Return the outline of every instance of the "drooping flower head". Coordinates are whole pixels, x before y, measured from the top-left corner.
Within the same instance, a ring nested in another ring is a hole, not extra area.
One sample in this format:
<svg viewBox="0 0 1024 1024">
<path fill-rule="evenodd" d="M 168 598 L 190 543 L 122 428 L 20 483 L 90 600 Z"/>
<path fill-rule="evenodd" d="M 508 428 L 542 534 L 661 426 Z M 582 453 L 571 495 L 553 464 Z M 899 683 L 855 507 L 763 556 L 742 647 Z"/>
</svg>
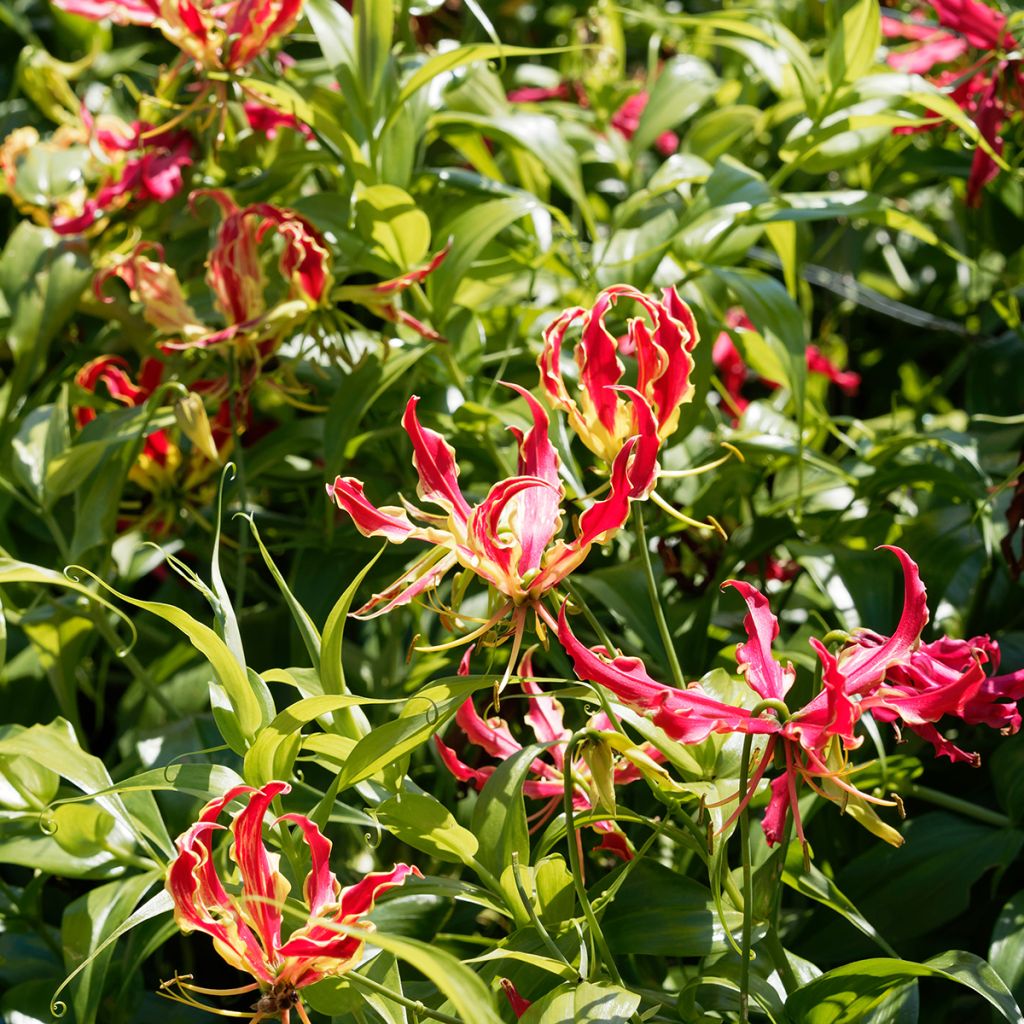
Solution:
<svg viewBox="0 0 1024 1024">
<path fill-rule="evenodd" d="M 484 499 L 472 506 L 460 489 L 455 452 L 440 434 L 421 425 L 416 412 L 419 397 L 410 397 L 402 422 L 412 444 L 420 498 L 441 510 L 429 513 L 412 505 L 377 507 L 366 498 L 362 481 L 340 476 L 327 487 L 328 494 L 351 518 L 364 537 L 382 537 L 396 544 L 411 539 L 430 545 L 430 551 L 397 581 L 354 613 L 362 617 L 378 616 L 431 590 L 456 564 L 468 569 L 498 593 L 501 606 L 480 634 L 513 611 L 519 637 L 528 607 L 542 613 L 541 599 L 581 564 L 594 544 L 604 543 L 624 524 L 629 512 L 633 473 L 643 476 L 651 470 L 644 460 L 652 458 L 652 426 L 648 423 L 648 437 L 629 437 L 613 460 L 609 495 L 583 510 L 571 540 L 559 539 L 564 491 L 559 475 L 559 460 L 548 436 L 549 420 L 543 408 L 530 393 L 516 385 L 508 385 L 528 403 L 534 424 L 525 433 L 511 427 L 519 443 L 518 473 L 493 485 Z"/>
<path fill-rule="evenodd" d="M 178 403 L 181 413 L 178 428 L 159 428 L 148 432 L 140 452 L 128 473 L 128 479 L 148 494 L 143 505 L 137 499 L 124 502 L 119 520 L 119 528 L 137 527 L 151 534 L 162 535 L 173 529 L 183 510 L 190 507 L 201 508 L 208 506 L 216 492 L 216 476 L 233 447 L 232 411 L 227 399 L 219 400 L 214 418 L 207 419 L 202 395 L 210 392 L 212 382 L 201 381 L 196 383 L 187 399 Z M 164 381 L 166 366 L 160 360 L 149 358 L 142 360 L 136 380 L 126 360 L 118 356 L 102 356 L 85 364 L 76 375 L 75 382 L 85 393 L 101 398 L 104 391 L 117 404 L 131 408 L 141 407 L 159 390 Z M 78 426 L 83 429 L 97 417 L 93 406 L 79 405 L 73 409 Z M 184 445 L 182 432 L 190 439 L 191 446 Z"/>
<path fill-rule="evenodd" d="M 976 759 L 951 745 L 935 726 L 945 716 L 1013 729 L 1020 723 L 1014 704 L 1024 693 L 1024 673 L 986 679 L 979 647 L 948 640 L 935 655 L 919 639 L 928 618 L 925 592 L 915 563 L 901 548 L 889 547 L 901 562 L 904 579 L 904 604 L 898 625 L 890 637 L 862 631 L 834 655 L 815 638 L 810 641 L 822 664 L 822 690 L 803 707 L 792 712 L 785 703 L 795 675 L 791 665 L 778 663 L 770 648 L 780 629 L 764 595 L 748 584 L 733 580 L 725 584 L 738 590 L 749 610 L 743 624 L 748 640 L 737 648 L 736 658 L 744 680 L 761 701 L 751 708 L 732 706 L 709 695 L 696 684 L 681 690 L 653 681 L 639 659 L 615 656 L 600 648 L 586 648 L 574 635 L 562 610 L 558 637 L 573 659 L 577 675 L 608 688 L 621 702 L 646 714 L 671 738 L 686 744 L 701 742 L 712 734 L 763 734 L 769 738 L 740 806 L 744 806 L 779 750 L 786 770 L 771 782 L 771 797 L 762 826 L 769 843 L 780 841 L 788 814 L 793 814 L 799 840 L 805 841 L 797 809 L 798 784 L 804 784 L 837 803 L 873 833 L 898 846 L 901 836 L 879 818 L 870 805 L 888 802 L 856 789 L 847 754 L 863 742 L 854 732 L 860 717 L 869 712 L 881 721 L 901 723 L 935 745 L 938 754 L 976 763 Z"/>
<path fill-rule="evenodd" d="M 258 359 L 266 356 L 286 333 L 325 301 L 331 282 L 329 253 L 321 236 L 309 222 L 294 211 L 261 202 L 240 209 L 224 191 L 206 190 L 192 194 L 193 203 L 204 197 L 213 200 L 223 217 L 207 262 L 207 283 L 213 294 L 213 303 L 225 320 L 225 326 L 217 327 L 202 323 L 188 302 L 176 272 L 163 261 L 163 249 L 155 243 L 144 242 L 97 277 L 94 287 L 99 298 L 110 301 L 101 291 L 111 277 L 120 278 L 129 288 L 132 298 L 141 304 L 144 318 L 160 333 L 174 338 L 161 344 L 165 350 L 204 348 L 231 342 L 245 355 Z M 279 239 L 277 266 L 272 280 L 284 286 L 273 291 L 263 265 L 270 257 L 270 237 Z"/>
<path fill-rule="evenodd" d="M 280 856 L 268 850 L 263 838 L 264 820 L 273 799 L 291 790 L 285 782 L 270 782 L 261 788 L 238 786 L 205 805 L 195 824 L 176 840 L 177 853 L 168 870 L 166 885 L 173 901 L 175 920 L 184 932 L 200 931 L 212 937 L 215 951 L 232 966 L 254 977 L 255 983 L 231 992 L 261 991 L 258 1008 L 265 1008 L 263 1016 L 278 1016 L 286 1024 L 290 1008 L 296 1008 L 303 1020 L 307 1019 L 297 992 L 326 977 L 340 976 L 359 963 L 365 938 L 342 933 L 336 926 L 357 926 L 366 933 L 373 925 L 365 920 L 379 895 L 404 882 L 409 875 L 421 876 L 417 868 L 400 863 L 392 871 L 369 874 L 344 890 L 330 868 L 331 843 L 312 820 L 300 814 L 286 814 L 273 823 L 296 825 L 311 856 L 311 869 L 303 884 L 303 897 L 308 919 L 283 940 L 285 901 L 292 887 L 280 870 Z M 245 801 L 245 806 L 231 818 L 229 857 L 234 866 L 231 881 L 219 874 L 214 859 L 214 838 L 224 827 L 218 820 L 234 801 Z M 180 980 L 164 985 L 166 995 L 174 984 L 186 994 L 192 988 Z M 179 997 L 195 1005 L 195 1000 L 185 994 Z"/>
<path fill-rule="evenodd" d="M 657 443 L 664 442 L 677 428 L 681 406 L 693 397 L 691 352 L 700 339 L 692 312 L 672 288 L 665 289 L 661 303 L 628 285 L 615 285 L 602 291 L 591 308 L 571 307 L 558 316 L 544 332 L 544 344 L 538 362 L 542 387 L 550 404 L 566 413 L 572 427 L 586 447 L 610 465 L 628 438 L 641 433 L 642 403 L 646 405 L 655 422 Z M 572 395 L 562 373 L 561 356 L 567 333 L 578 323 L 581 333 L 574 352 L 579 374 L 577 397 Z M 611 308 L 621 301 L 634 302 L 645 315 L 628 318 L 624 337 L 616 339 L 605 323 Z M 626 367 L 619 356 L 636 357 L 636 375 L 634 388 L 625 385 Z M 655 471 L 641 489 L 645 494 L 654 484 Z"/>
<path fill-rule="evenodd" d="M 134 25 L 157 28 L 172 43 L 205 70 L 238 72 L 264 52 L 275 47 L 293 29 L 301 14 L 302 0 L 235 0 L 229 3 L 219 3 L 214 0 L 53 0 L 62 10 L 96 21 L 107 19 L 122 25 Z"/>
</svg>

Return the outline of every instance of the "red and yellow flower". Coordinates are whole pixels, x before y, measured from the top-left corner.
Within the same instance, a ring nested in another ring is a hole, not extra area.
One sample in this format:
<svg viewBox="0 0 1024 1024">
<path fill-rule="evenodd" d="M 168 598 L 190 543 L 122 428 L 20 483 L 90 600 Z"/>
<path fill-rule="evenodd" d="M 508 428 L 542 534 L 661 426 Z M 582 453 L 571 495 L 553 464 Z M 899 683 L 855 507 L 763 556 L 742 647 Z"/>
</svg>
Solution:
<svg viewBox="0 0 1024 1024">
<path fill-rule="evenodd" d="M 665 289 L 661 303 L 628 285 L 614 285 L 601 292 L 591 308 L 571 307 L 559 315 L 544 332 L 544 345 L 538 361 L 541 383 L 550 405 L 566 412 L 571 426 L 585 446 L 607 464 L 611 464 L 628 438 L 641 434 L 645 404 L 655 423 L 656 444 L 660 445 L 677 429 L 681 406 L 692 399 L 693 350 L 700 338 L 690 306 L 680 299 L 674 288 Z M 577 398 L 572 395 L 562 371 L 562 350 L 568 332 L 578 323 L 581 334 L 574 351 L 578 372 Z M 616 339 L 605 325 L 606 316 L 621 299 L 637 304 L 645 315 L 627 319 L 625 336 Z M 627 370 L 619 355 L 636 357 L 636 388 L 622 385 Z M 636 497 L 645 496 L 654 486 L 658 468 L 655 462 L 648 477 L 637 481 Z"/>
<path fill-rule="evenodd" d="M 96 21 L 107 19 L 121 25 L 134 25 L 157 28 L 172 43 L 205 70 L 238 72 L 266 51 L 277 46 L 296 24 L 302 12 L 302 0 L 236 0 L 230 3 L 221 3 L 214 0 L 53 0 L 62 10 Z"/>
<path fill-rule="evenodd" d="M 355 614 L 365 618 L 382 614 L 429 591 L 457 564 L 473 573 L 497 592 L 499 608 L 473 636 L 484 633 L 512 611 L 517 639 L 521 638 L 527 608 L 554 624 L 540 600 L 583 562 L 593 545 L 604 543 L 626 522 L 637 476 L 647 478 L 656 447 L 651 417 L 640 417 L 641 434 L 628 438 L 612 461 L 609 495 L 582 511 L 572 539 L 559 539 L 565 492 L 559 476 L 559 459 L 548 437 L 549 418 L 540 404 L 526 389 L 508 384 L 529 404 L 534 425 L 524 433 L 513 427 L 519 446 L 518 473 L 493 485 L 484 500 L 472 506 L 460 489 L 455 452 L 440 434 L 421 425 L 415 411 L 420 398 L 410 397 L 402 422 L 412 443 L 420 498 L 440 509 L 440 513 L 424 511 L 412 505 L 377 507 L 366 498 L 362 481 L 340 476 L 326 488 L 330 497 L 348 514 L 364 537 L 382 537 L 396 544 L 411 539 L 430 545 L 430 550 L 391 586 L 375 596 Z"/>
<path fill-rule="evenodd" d="M 578 677 L 603 685 L 623 703 L 645 713 L 671 738 L 685 744 L 699 743 L 713 734 L 762 734 L 768 740 L 737 811 L 744 807 L 778 752 L 785 770 L 771 782 L 771 796 L 762 826 L 770 845 L 782 837 L 788 815 L 792 812 L 799 840 L 805 842 L 796 801 L 801 782 L 838 804 L 873 833 L 898 846 L 901 836 L 877 816 L 871 805 L 890 803 L 856 789 L 847 755 L 863 741 L 853 733 L 860 718 L 869 712 L 881 721 L 901 723 L 935 745 L 937 752 L 954 760 L 977 762 L 939 734 L 936 723 L 948 716 L 1015 730 L 1021 722 L 1014 703 L 1024 695 L 1024 674 L 985 678 L 982 649 L 957 640 L 922 646 L 919 637 L 928 620 L 926 594 L 915 563 L 901 548 L 889 547 L 901 562 L 904 578 L 904 608 L 894 633 L 889 638 L 865 631 L 856 635 L 835 656 L 815 637 L 810 641 L 822 664 L 822 690 L 802 708 L 791 712 L 784 702 L 796 676 L 791 665 L 777 662 L 770 648 L 780 629 L 765 597 L 749 584 L 733 580 L 724 584 L 738 590 L 749 608 L 744 624 L 748 639 L 735 654 L 743 677 L 759 701 L 753 708 L 731 706 L 709 695 L 696 684 L 680 689 L 653 681 L 639 659 L 612 655 L 601 648 L 586 648 L 574 635 L 562 610 L 558 637 L 573 659 Z"/>
<path fill-rule="evenodd" d="M 201 931 L 212 938 L 216 952 L 234 968 L 251 975 L 255 981 L 228 994 L 261 991 L 255 1008 L 258 1019 L 276 1016 L 286 1024 L 292 1007 L 309 1024 L 298 992 L 323 978 L 342 975 L 358 964 L 372 923 L 365 919 L 381 894 L 420 873 L 416 867 L 400 864 L 391 871 L 370 874 L 343 890 L 330 867 L 331 844 L 312 820 L 300 814 L 284 814 L 273 823 L 297 825 L 311 857 L 311 869 L 302 886 L 306 921 L 283 939 L 282 926 L 291 885 L 280 870 L 279 855 L 268 851 L 263 836 L 264 820 L 273 799 L 291 790 L 287 783 L 274 781 L 258 789 L 239 785 L 205 805 L 196 823 L 176 840 L 177 855 L 169 867 L 166 885 L 172 899 L 176 923 L 185 932 Z M 218 822 L 228 805 L 242 799 L 246 805 L 232 817 L 229 854 L 238 883 L 229 889 L 214 863 L 213 838 L 224 826 Z M 189 992 L 211 993 L 178 978 L 164 985 L 163 993 L 199 1006 Z M 348 934 L 337 926 L 360 928 L 361 935 Z M 182 994 L 172 995 L 176 986 Z"/>
</svg>

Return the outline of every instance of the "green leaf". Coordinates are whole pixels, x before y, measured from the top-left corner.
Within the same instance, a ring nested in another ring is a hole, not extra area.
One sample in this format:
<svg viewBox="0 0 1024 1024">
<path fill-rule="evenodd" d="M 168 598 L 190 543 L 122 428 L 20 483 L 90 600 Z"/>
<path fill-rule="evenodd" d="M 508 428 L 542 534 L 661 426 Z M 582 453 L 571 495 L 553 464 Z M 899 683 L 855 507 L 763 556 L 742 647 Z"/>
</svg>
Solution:
<svg viewBox="0 0 1024 1024">
<path fill-rule="evenodd" d="M 101 760 L 81 750 L 70 723 L 59 718 L 48 725 L 36 725 L 0 738 L 0 756 L 12 754 L 27 757 L 72 783 L 87 794 L 96 794 L 103 791 L 111 795 L 96 796 L 96 803 L 110 814 L 131 834 L 145 844 L 147 838 L 153 840 L 167 856 L 173 855 L 174 848 L 152 796 L 147 793 L 132 793 L 122 797 L 112 793 L 112 780 Z"/>
<path fill-rule="evenodd" d="M 353 14 L 358 61 L 357 68 L 359 79 L 364 90 L 369 109 L 373 109 L 389 57 L 394 29 L 394 4 L 375 0 L 357 0 Z"/>
<path fill-rule="evenodd" d="M 436 54 L 421 65 L 414 72 L 403 84 L 395 103 L 395 109 L 401 108 L 417 91 L 439 76 L 478 61 L 500 58 L 505 59 L 512 57 L 533 57 L 564 52 L 569 48 L 540 48 L 498 45 L 491 43 L 480 43 L 459 47 Z"/>
<path fill-rule="evenodd" d="M 66 404 L 63 400 L 55 404 L 41 406 L 31 411 L 24 419 L 11 445 L 12 465 L 15 476 L 30 495 L 44 508 L 50 508 L 56 496 L 48 485 L 52 463 L 70 445 L 70 432 Z"/>
<path fill-rule="evenodd" d="M 395 701 L 372 699 L 347 694 L 310 697 L 296 702 L 280 713 L 260 731 L 255 741 L 245 755 L 244 770 L 245 780 L 256 787 L 272 780 L 291 778 L 295 760 L 302 745 L 301 729 L 317 718 L 362 704 L 389 704 Z"/>
<path fill-rule="evenodd" d="M 530 864 L 530 840 L 522 789 L 533 760 L 545 749 L 543 745 L 533 744 L 515 753 L 501 762 L 484 785 L 475 805 L 471 827 L 473 833 L 480 842 L 480 863 L 495 876 L 500 876 L 503 870 L 512 863 L 512 853 L 518 854 L 520 864 L 524 866 Z"/>
<path fill-rule="evenodd" d="M 541 209 L 543 204 L 533 196 L 521 195 L 475 205 L 445 225 L 445 230 L 452 241 L 452 248 L 445 260 L 427 280 L 427 289 L 437 322 L 443 323 L 450 317 L 457 288 L 484 247 L 501 231 L 533 211 Z"/>
<path fill-rule="evenodd" d="M 568 983 L 561 985 L 533 1004 L 519 1020 L 524 1024 L 627 1024 L 640 1004 L 640 996 L 619 986 L 604 982 L 584 982 L 579 984 Z"/>
<path fill-rule="evenodd" d="M 435 798 L 426 793 L 402 792 L 397 796 L 381 803 L 373 810 L 373 814 L 380 824 L 406 844 L 439 860 L 450 863 L 460 863 L 472 866 L 479 847 L 476 835 L 458 824 L 451 812 Z"/>
<path fill-rule="evenodd" d="M 662 133 L 690 120 L 713 95 L 719 86 L 719 79 L 710 65 L 704 60 L 688 54 L 673 57 L 664 63 L 652 88 L 635 133 L 630 141 L 630 149 L 634 156 L 651 147 Z"/>
<path fill-rule="evenodd" d="M 14 358 L 15 366 L 0 396 L 6 409 L 11 410 L 44 367 L 50 344 L 74 311 L 83 292 L 92 277 L 93 269 L 83 242 L 63 238 L 52 231 L 22 220 L 12 232 L 0 257 L 0 295 L 10 311 L 10 321 L 6 328 L 6 341 Z"/>
<path fill-rule="evenodd" d="M 402 271 L 412 268 L 423 261 L 429 250 L 431 234 L 430 220 L 406 191 L 393 185 L 379 184 L 368 186 L 357 186 L 354 192 L 357 227 L 362 235 L 373 242 L 387 259 Z"/>
<path fill-rule="evenodd" d="M 1024 1018 L 1006 986 L 987 962 L 971 953 L 950 950 L 923 963 L 881 958 L 858 961 L 827 972 L 792 994 L 786 1002 L 787 1013 L 803 1024 L 859 1024 L 886 1000 L 894 987 L 907 980 L 923 977 L 942 979 L 967 986 L 994 1006 L 1006 1021 L 1021 1024 Z"/>
<path fill-rule="evenodd" d="M 431 981 L 445 995 L 457 1014 L 465 1021 L 474 1024 L 501 1024 L 501 1019 L 495 1012 L 491 994 L 477 975 L 452 955 L 430 944 L 381 932 L 368 933 L 361 930 L 343 929 L 348 933 L 361 935 L 378 947 L 408 963 Z"/>
<path fill-rule="evenodd" d="M 397 761 L 441 730 L 454 715 L 465 698 L 478 689 L 493 682 L 492 677 L 475 676 L 461 677 L 456 676 L 436 681 L 409 698 L 399 718 L 375 728 L 357 742 L 340 776 L 339 788 L 346 788 L 372 776 L 381 769 Z"/>
<path fill-rule="evenodd" d="M 213 668 L 219 684 L 226 693 L 232 711 L 237 718 L 240 736 L 247 744 L 251 743 L 259 728 L 269 720 L 266 705 L 257 698 L 256 690 L 228 647 L 213 629 L 197 621 L 181 609 L 165 603 L 139 600 L 121 593 L 92 573 L 80 567 L 71 567 L 73 571 L 81 572 L 93 579 L 108 591 L 127 603 L 154 614 L 183 633 L 192 645 L 205 656 Z"/>
<path fill-rule="evenodd" d="M 875 55 L 881 43 L 881 21 L 879 4 L 872 0 L 828 0 L 827 15 L 830 30 L 826 61 L 828 78 L 833 89 L 859 78 L 867 73 L 875 64 Z"/>
<path fill-rule="evenodd" d="M 793 396 L 799 422 L 803 421 L 807 369 L 806 360 L 806 334 L 803 317 L 799 308 L 780 283 L 773 278 L 753 270 L 737 268 L 728 270 L 716 269 L 712 271 L 733 293 L 778 359 L 785 372 L 785 383 Z"/>
<path fill-rule="evenodd" d="M 64 912 L 61 935 L 67 967 L 76 970 L 72 1002 L 76 1024 L 92 1024 L 96 1021 L 107 973 L 113 953 L 110 943 L 112 936 L 127 923 L 145 892 L 151 888 L 155 880 L 153 874 L 141 874 L 97 888 L 71 903 Z"/>
<path fill-rule="evenodd" d="M 640 954 L 659 956 L 703 956 L 728 949 L 728 940 L 715 907 L 711 892 L 704 886 L 657 863 L 646 860 L 636 866 L 602 917 L 602 928 L 612 951 L 623 955 Z M 742 914 L 726 909 L 724 916 L 726 925 L 737 935 L 742 924 Z"/>
<path fill-rule="evenodd" d="M 995 925 L 988 953 L 989 963 L 997 972 L 1019 1002 L 1024 993 L 1024 891 L 1017 893 L 1003 906 Z"/>
</svg>

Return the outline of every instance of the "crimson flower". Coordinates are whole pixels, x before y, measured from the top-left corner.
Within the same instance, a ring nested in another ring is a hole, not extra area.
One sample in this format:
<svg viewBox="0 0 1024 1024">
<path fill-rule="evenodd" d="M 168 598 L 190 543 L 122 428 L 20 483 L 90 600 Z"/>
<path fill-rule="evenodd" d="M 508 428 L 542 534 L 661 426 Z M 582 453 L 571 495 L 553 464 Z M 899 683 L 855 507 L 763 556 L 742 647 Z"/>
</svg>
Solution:
<svg viewBox="0 0 1024 1024">
<path fill-rule="evenodd" d="M 83 105 L 79 122 L 61 125 L 47 140 L 42 140 L 36 128 L 26 125 L 11 132 L 0 145 L 0 184 L 20 211 L 63 235 L 83 233 L 132 204 L 169 201 L 184 188 L 184 170 L 192 164 L 193 140 L 187 132 L 178 130 L 162 131 L 145 122 L 126 123 L 106 113 L 94 118 Z M 58 195 L 48 198 L 26 189 L 21 170 L 26 161 L 48 161 L 57 160 L 56 185 L 62 175 L 68 187 Z"/>
<path fill-rule="evenodd" d="M 915 562 L 900 548 L 889 547 L 901 562 L 904 578 L 904 606 L 897 628 L 890 637 L 860 632 L 835 656 L 817 638 L 810 641 L 822 664 L 822 690 L 802 708 L 791 712 L 784 702 L 795 677 L 792 666 L 777 663 L 770 648 L 780 629 L 765 597 L 749 584 L 733 580 L 724 584 L 737 589 L 749 608 L 744 624 L 748 640 L 737 648 L 736 658 L 745 681 L 760 701 L 751 709 L 728 705 L 708 695 L 696 683 L 682 690 L 653 681 L 639 659 L 611 655 L 602 648 L 587 649 L 573 634 L 562 608 L 558 638 L 572 657 L 579 677 L 605 686 L 624 703 L 647 714 L 672 739 L 689 744 L 701 742 L 713 733 L 767 735 L 766 746 L 738 809 L 743 808 L 777 752 L 786 769 L 771 782 L 771 796 L 762 827 L 770 845 L 782 837 L 787 816 L 792 812 L 799 840 L 805 842 L 796 802 L 798 785 L 804 783 L 842 807 L 869 830 L 897 846 L 902 840 L 898 833 L 879 819 L 869 805 L 888 803 L 855 788 L 846 755 L 863 741 L 853 733 L 859 718 L 868 711 L 881 721 L 898 722 L 935 744 L 938 755 L 977 762 L 944 739 L 934 725 L 945 715 L 1015 730 L 1020 720 L 1012 703 L 1024 695 L 1024 673 L 986 679 L 981 667 L 983 659 L 969 643 L 950 641 L 921 646 L 919 637 L 928 619 L 926 596 Z"/>
<path fill-rule="evenodd" d="M 550 404 L 564 411 L 580 440 L 603 461 L 611 464 L 628 438 L 645 432 L 642 421 L 652 415 L 655 421 L 655 448 L 677 428 L 681 406 L 692 399 L 692 351 L 700 339 L 692 312 L 672 288 L 665 289 L 661 303 L 628 285 L 614 285 L 602 291 L 591 308 L 573 307 L 564 311 L 544 330 L 544 344 L 538 363 L 542 387 Z M 569 329 L 579 321 L 581 335 L 574 352 L 579 371 L 578 400 L 572 396 L 561 371 L 562 347 Z M 651 321 L 641 317 L 629 318 L 625 337 L 616 340 L 604 324 L 608 312 L 621 298 L 636 303 Z M 635 478 L 634 497 L 644 497 L 652 490 L 657 476 L 657 463 L 650 457 L 650 474 Z M 637 372 L 635 389 L 621 384 L 627 370 L 618 355 L 635 356 Z"/>
<path fill-rule="evenodd" d="M 163 262 L 163 250 L 157 243 L 143 242 L 96 278 L 94 289 L 103 300 L 102 287 L 112 277 L 120 278 L 129 288 L 133 299 L 141 303 L 144 318 L 162 334 L 174 336 L 161 344 L 165 350 L 206 348 L 230 341 L 258 359 L 268 354 L 286 332 L 324 302 L 331 282 L 329 253 L 321 236 L 309 222 L 294 211 L 260 202 L 240 209 L 224 191 L 208 190 L 192 193 L 191 201 L 207 196 L 217 204 L 223 218 L 207 262 L 207 282 L 213 294 L 213 302 L 227 324 L 217 329 L 202 322 L 188 303 L 175 270 Z M 266 299 L 270 287 L 263 268 L 263 256 L 273 235 L 280 241 L 276 277 L 284 283 L 284 291 L 271 306 Z"/>
<path fill-rule="evenodd" d="M 653 458 L 653 424 L 647 423 L 648 436 L 629 437 L 613 461 L 609 496 L 590 505 L 580 516 L 572 539 L 556 539 L 560 530 L 564 490 L 559 475 L 560 462 L 548 436 L 549 420 L 542 406 L 525 388 L 509 384 L 529 405 L 534 425 L 524 432 L 510 426 L 519 443 L 518 474 L 495 483 L 481 502 L 471 506 L 460 488 L 455 452 L 440 434 L 421 425 L 416 414 L 418 396 L 410 397 L 401 423 L 412 441 L 419 497 L 440 509 L 440 513 L 424 511 L 404 501 L 405 507 L 376 507 L 365 496 L 362 481 L 340 476 L 326 488 L 329 496 L 348 514 L 364 537 L 382 537 L 396 544 L 413 539 L 430 545 L 428 553 L 382 593 L 375 594 L 355 615 L 364 618 L 383 614 L 431 590 L 455 565 L 461 565 L 493 588 L 500 597 L 497 612 L 465 641 L 485 633 L 512 611 L 517 648 L 509 664 L 514 663 L 529 607 L 553 626 L 554 622 L 540 600 L 583 562 L 593 545 L 604 543 L 624 524 L 629 512 L 634 476 L 650 472 L 643 460 Z"/>
<path fill-rule="evenodd" d="M 949 89 L 949 95 L 974 121 L 981 137 L 996 154 L 1002 155 L 1004 144 L 1000 133 L 1014 105 L 1019 109 L 1024 81 L 1019 59 L 1010 55 L 1021 45 L 1007 29 L 1007 16 L 978 0 L 926 0 L 938 18 L 939 26 L 931 25 L 918 18 L 905 21 L 883 14 L 882 27 L 886 38 L 907 40 L 911 45 L 906 48 L 892 50 L 886 59 L 890 66 L 912 73 L 929 74 L 934 85 Z M 999 173 L 999 165 L 980 145 L 975 151 L 967 182 L 966 201 L 972 208 L 980 205 L 983 187 Z M 894 129 L 900 133 L 930 130 L 934 124 Z"/>
<path fill-rule="evenodd" d="M 215 0 L 53 0 L 60 9 L 96 21 L 107 19 L 121 25 L 135 25 L 155 28 L 205 70 L 239 71 L 265 51 L 274 47 L 293 29 L 301 14 L 302 0 L 237 0 L 231 3 L 220 3 Z"/>
<path fill-rule="evenodd" d="M 726 312 L 725 329 L 721 331 L 715 341 L 712 353 L 712 361 L 725 391 L 735 424 L 750 402 L 743 393 L 751 372 L 728 331 L 756 331 L 756 327 L 742 309 L 735 307 Z M 842 371 L 813 344 L 806 347 L 806 363 L 809 372 L 824 376 L 848 395 L 855 395 L 859 389 L 861 378 L 855 371 Z M 772 391 L 782 386 L 776 382 L 757 376 L 758 382 Z"/>
<path fill-rule="evenodd" d="M 356 926 L 365 931 L 373 930 L 366 918 L 380 894 L 403 883 L 410 875 L 422 877 L 417 867 L 399 864 L 391 871 L 370 874 L 343 890 L 329 866 L 331 844 L 312 820 L 300 814 L 285 814 L 273 824 L 288 822 L 298 827 L 311 857 L 311 869 L 302 886 L 308 919 L 283 942 L 281 933 L 286 899 L 291 885 L 279 869 L 279 854 L 268 852 L 263 839 L 264 818 L 273 799 L 290 791 L 288 783 L 273 781 L 258 789 L 240 784 L 209 803 L 202 809 L 198 821 L 176 840 L 177 855 L 169 867 L 166 885 L 173 901 L 175 920 L 184 932 L 200 931 L 210 936 L 218 954 L 232 966 L 254 977 L 254 983 L 224 993 L 262 992 L 254 1008 L 258 1019 L 277 1017 L 286 1024 L 293 1007 L 305 1024 L 309 1021 L 298 994 L 301 989 L 326 977 L 340 976 L 358 964 L 365 944 L 364 938 L 341 933 L 336 926 Z M 217 821 L 229 804 L 244 799 L 247 805 L 232 817 L 230 854 L 241 888 L 229 891 L 214 863 L 213 836 L 225 827 Z M 163 994 L 197 1006 L 189 991 L 208 992 L 177 978 L 163 986 Z M 172 985 L 184 994 L 172 994 Z"/>
</svg>

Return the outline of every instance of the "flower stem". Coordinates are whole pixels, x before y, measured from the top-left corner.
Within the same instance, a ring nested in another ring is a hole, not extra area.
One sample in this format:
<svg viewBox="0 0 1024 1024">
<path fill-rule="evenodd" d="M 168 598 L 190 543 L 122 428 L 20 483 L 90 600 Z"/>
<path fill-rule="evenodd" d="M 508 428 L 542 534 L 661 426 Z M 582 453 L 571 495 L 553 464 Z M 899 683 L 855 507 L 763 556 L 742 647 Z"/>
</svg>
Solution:
<svg viewBox="0 0 1024 1024">
<path fill-rule="evenodd" d="M 421 1002 L 410 999 L 379 983 L 356 972 L 350 972 L 344 977 L 356 988 L 364 988 L 375 993 L 408 1009 L 414 1014 L 446 1024 L 463 1024 L 461 1019 L 428 1007 Z"/>
<path fill-rule="evenodd" d="M 923 800 L 943 808 L 999 828 L 1010 828 L 1013 823 L 1009 817 L 1001 813 L 982 807 L 970 802 L 927 787 L 911 783 L 900 787 L 900 792 L 906 796 Z"/>
<path fill-rule="evenodd" d="M 743 910 L 740 973 L 740 1024 L 748 1024 L 749 1016 L 750 957 L 752 940 L 753 894 L 749 839 L 749 803 L 741 813 L 739 818 L 743 892 Z M 747 733 L 744 737 L 740 766 L 739 793 L 745 796 L 747 789 L 752 740 L 752 734 Z"/>
<path fill-rule="evenodd" d="M 641 506 L 637 503 L 633 510 L 634 525 L 653 613 L 665 651 L 675 686 L 681 689 L 686 687 L 680 664 L 677 657 L 669 628 L 661 605 L 646 538 Z"/>
</svg>

